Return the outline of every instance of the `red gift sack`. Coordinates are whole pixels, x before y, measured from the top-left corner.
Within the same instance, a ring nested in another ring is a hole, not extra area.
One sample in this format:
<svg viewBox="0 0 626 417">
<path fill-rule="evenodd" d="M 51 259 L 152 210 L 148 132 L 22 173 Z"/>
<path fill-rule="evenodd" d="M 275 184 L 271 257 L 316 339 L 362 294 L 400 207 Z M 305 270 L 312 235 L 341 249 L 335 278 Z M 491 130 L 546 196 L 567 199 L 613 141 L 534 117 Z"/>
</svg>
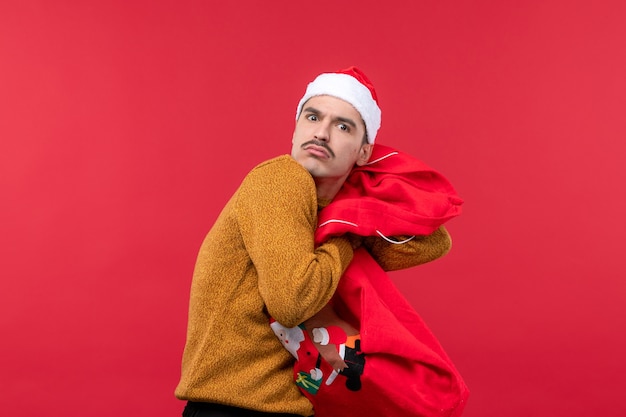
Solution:
<svg viewBox="0 0 626 417">
<path fill-rule="evenodd" d="M 294 380 L 303 393 L 312 402 L 316 417 L 348 416 L 457 417 L 461 415 L 469 394 L 465 383 L 435 337 L 385 273 L 365 249 L 358 249 L 352 262 L 344 274 L 330 304 L 335 319 L 328 320 L 329 314 L 320 319 L 326 323 L 325 329 L 299 327 L 285 328 L 273 320 L 271 326 L 284 345 L 297 358 L 294 368 Z M 331 364 L 337 357 L 345 363 L 345 368 L 339 369 Z M 357 335 L 342 331 L 347 327 L 357 329 Z M 325 338 L 324 345 L 318 343 Z"/>
<path fill-rule="evenodd" d="M 313 403 L 316 417 L 347 416 L 432 417 L 436 416 L 455 417 L 461 415 L 469 392 L 461 377 L 435 337 L 386 274 L 364 248 L 355 251 L 355 257 L 342 278 L 331 304 L 339 316 L 361 331 L 357 349 L 345 348 L 344 357 L 351 371 L 345 374 L 341 371 L 328 385 L 327 380 L 334 374 L 332 368 L 316 353 L 314 344 L 310 340 L 303 342 L 298 353 L 299 359 L 294 368 L 294 379 L 303 392 Z M 323 377 L 317 380 L 310 375 L 315 368 L 321 370 Z M 310 329 L 303 334 L 310 336 Z"/>
<path fill-rule="evenodd" d="M 312 368 L 309 357 L 314 356 L 319 369 L 332 374 L 332 369 L 317 355 L 311 355 L 315 347 L 310 344 L 311 351 L 304 355 L 302 351 L 294 369 L 294 379 L 303 392 L 313 403 L 316 417 L 354 416 L 425 417 L 456 417 L 461 415 L 469 392 L 461 377 L 437 340 L 420 317 L 401 294 L 387 275 L 365 249 L 359 249 L 340 282 L 332 302 L 333 307 L 339 316 L 360 330 L 360 342 L 357 350 L 344 356 L 352 371 L 346 375 L 339 373 L 329 385 L 324 378 L 317 382 L 317 388 L 311 386 L 309 375 Z"/>
<path fill-rule="evenodd" d="M 376 144 L 373 149 L 370 162 L 363 166 L 355 167 L 332 202 L 320 212 L 318 228 L 315 235 L 316 245 L 324 242 L 328 237 L 349 233 L 365 236 L 428 235 L 444 223 L 460 214 L 463 201 L 457 194 L 451 183 L 441 174 L 416 158 L 387 146 Z"/>
</svg>

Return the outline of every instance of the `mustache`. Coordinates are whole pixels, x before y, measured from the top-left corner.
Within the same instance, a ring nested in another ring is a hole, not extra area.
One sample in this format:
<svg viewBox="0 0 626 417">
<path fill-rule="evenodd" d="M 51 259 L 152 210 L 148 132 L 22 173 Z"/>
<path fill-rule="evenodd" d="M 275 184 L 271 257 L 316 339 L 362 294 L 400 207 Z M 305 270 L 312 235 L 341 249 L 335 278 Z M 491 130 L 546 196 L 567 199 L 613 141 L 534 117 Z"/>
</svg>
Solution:
<svg viewBox="0 0 626 417">
<path fill-rule="evenodd" d="M 330 148 L 326 142 L 315 139 L 311 139 L 313 140 L 308 141 L 303 144 L 302 144 L 301 148 L 304 148 L 310 145 L 313 145 L 324 148 L 331 156 L 333 158 L 335 158 L 335 155 L 331 148 Z"/>
</svg>

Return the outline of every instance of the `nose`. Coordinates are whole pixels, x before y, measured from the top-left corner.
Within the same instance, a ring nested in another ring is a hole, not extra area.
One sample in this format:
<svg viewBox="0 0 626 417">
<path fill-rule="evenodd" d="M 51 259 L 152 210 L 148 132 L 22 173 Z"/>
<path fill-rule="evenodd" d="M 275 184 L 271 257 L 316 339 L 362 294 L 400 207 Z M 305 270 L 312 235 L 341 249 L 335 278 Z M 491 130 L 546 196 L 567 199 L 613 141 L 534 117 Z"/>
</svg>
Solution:
<svg viewBox="0 0 626 417">
<path fill-rule="evenodd" d="M 329 140 L 329 131 L 330 127 L 328 123 L 323 122 L 319 123 L 318 122 L 316 129 L 314 133 L 314 138 L 318 140 L 328 142 Z"/>
</svg>

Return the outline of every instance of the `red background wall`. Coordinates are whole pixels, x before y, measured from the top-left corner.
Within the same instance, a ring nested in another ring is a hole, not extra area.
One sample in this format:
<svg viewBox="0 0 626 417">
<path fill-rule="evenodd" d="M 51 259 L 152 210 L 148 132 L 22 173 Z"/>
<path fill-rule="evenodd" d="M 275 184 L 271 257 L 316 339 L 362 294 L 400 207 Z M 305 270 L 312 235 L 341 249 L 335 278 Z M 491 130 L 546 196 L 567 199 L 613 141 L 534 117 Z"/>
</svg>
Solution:
<svg viewBox="0 0 626 417">
<path fill-rule="evenodd" d="M 625 416 L 626 270 L 624 261 L 626 150 L 626 3 L 619 1 L 328 1 L 307 2 L 113 1 L 24 1 L 0 2 L 0 188 L 1 195 L 0 308 L 0 413 L 13 416 L 58 415 L 70 416 L 179 415 L 183 404 L 173 398 L 185 334 L 188 291 L 197 248 L 220 210 L 249 168 L 262 160 L 289 151 L 295 108 L 307 82 L 319 73 L 357 64 L 374 80 L 384 112 L 378 140 L 418 156 L 450 178 L 466 201 L 464 215 L 448 224 L 455 244 L 450 255 L 429 265 L 397 273 L 392 276 L 443 343 L 472 390 L 465 416 Z"/>
</svg>

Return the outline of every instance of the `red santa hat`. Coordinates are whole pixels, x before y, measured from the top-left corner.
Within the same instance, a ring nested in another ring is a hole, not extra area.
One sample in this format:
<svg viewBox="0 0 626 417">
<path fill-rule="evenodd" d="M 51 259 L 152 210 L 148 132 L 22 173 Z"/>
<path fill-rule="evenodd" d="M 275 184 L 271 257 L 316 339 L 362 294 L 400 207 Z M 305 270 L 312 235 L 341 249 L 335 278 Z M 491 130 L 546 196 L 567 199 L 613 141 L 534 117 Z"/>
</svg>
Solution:
<svg viewBox="0 0 626 417">
<path fill-rule="evenodd" d="M 365 125 L 368 143 L 373 144 L 381 124 L 381 112 L 373 85 L 361 70 L 353 66 L 346 69 L 333 73 L 324 73 L 318 76 L 315 80 L 308 84 L 306 91 L 298 105 L 296 116 L 296 121 L 302 110 L 304 103 L 312 97 L 322 95 L 329 95 L 343 100 L 349 103 L 360 113 Z"/>
</svg>

